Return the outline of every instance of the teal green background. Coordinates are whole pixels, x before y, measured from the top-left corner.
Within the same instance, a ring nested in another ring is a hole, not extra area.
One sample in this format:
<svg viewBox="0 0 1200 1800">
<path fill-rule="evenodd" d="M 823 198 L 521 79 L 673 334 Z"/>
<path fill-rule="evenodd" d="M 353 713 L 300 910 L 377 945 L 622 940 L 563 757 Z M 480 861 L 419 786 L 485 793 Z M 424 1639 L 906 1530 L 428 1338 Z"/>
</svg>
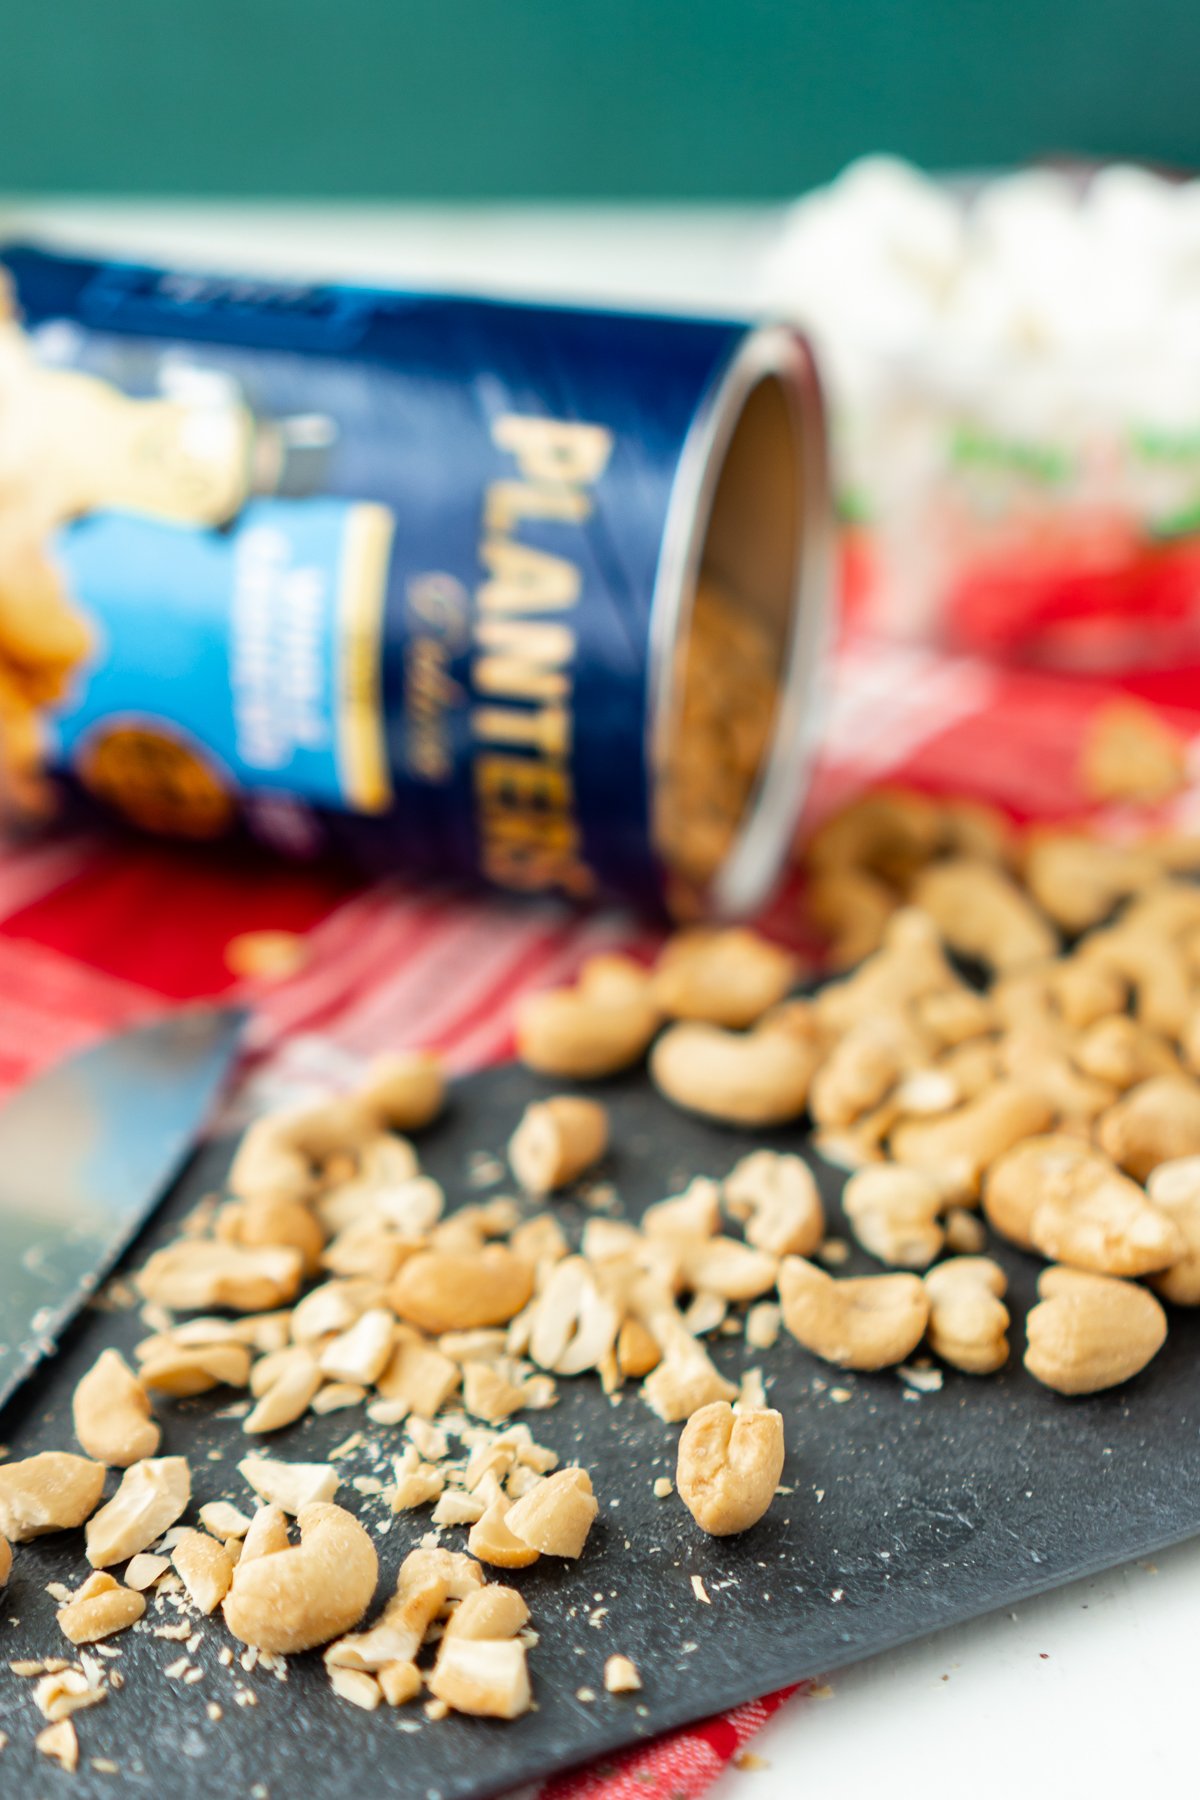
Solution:
<svg viewBox="0 0 1200 1800">
<path fill-rule="evenodd" d="M 992 165 L 1061 150 L 1200 163 L 1200 3 L 1190 0 L 821 0 L 433 0 L 0 0 L 0 191 L 311 195 L 408 199 L 772 197 L 827 177 L 867 148 L 897 151 L 933 167 Z"/>
</svg>

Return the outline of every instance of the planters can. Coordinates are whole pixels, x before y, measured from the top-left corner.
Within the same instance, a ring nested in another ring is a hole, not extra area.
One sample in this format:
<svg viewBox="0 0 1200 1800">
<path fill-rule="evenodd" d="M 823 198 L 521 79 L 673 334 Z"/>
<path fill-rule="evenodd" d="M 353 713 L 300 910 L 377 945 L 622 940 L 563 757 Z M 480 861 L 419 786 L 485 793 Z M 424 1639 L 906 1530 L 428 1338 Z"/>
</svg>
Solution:
<svg viewBox="0 0 1200 1800">
<path fill-rule="evenodd" d="M 0 304 L 0 708 L 11 784 L 32 809 L 95 802 L 141 828 L 200 839 L 242 832 L 296 855 L 339 849 L 366 867 L 480 877 L 502 889 L 663 903 L 682 913 L 744 914 L 765 898 L 785 856 L 811 752 L 830 610 L 830 531 L 824 414 L 808 345 L 790 328 L 168 271 L 15 247 L 0 252 L 9 298 Z"/>
</svg>

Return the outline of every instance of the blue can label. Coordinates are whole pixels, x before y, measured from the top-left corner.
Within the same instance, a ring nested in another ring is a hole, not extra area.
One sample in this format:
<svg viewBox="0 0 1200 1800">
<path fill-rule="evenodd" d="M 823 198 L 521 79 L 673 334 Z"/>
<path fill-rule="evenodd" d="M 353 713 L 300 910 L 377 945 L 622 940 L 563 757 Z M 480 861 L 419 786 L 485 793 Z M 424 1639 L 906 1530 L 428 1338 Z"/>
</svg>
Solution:
<svg viewBox="0 0 1200 1800">
<path fill-rule="evenodd" d="M 65 529 L 56 546 L 71 592 L 83 596 L 99 632 L 90 662 L 54 721 L 59 759 L 82 772 L 89 786 L 149 827 L 200 833 L 205 821 L 188 817 L 188 794 L 176 791 L 180 816 L 168 821 L 169 794 L 150 800 L 148 762 L 138 788 L 122 795 L 117 747 L 137 740 L 149 760 L 156 736 L 162 740 L 163 769 L 191 758 L 226 794 L 267 789 L 352 812 L 381 812 L 393 799 L 383 728 L 379 672 L 383 604 L 393 522 L 384 508 L 334 500 L 262 501 L 250 503 L 227 532 L 199 531 L 120 513 L 99 513 Z M 221 809 L 205 805 L 210 825 Z"/>
<path fill-rule="evenodd" d="M 15 287 L 28 374 L 61 490 L 47 511 L 45 558 L 61 602 L 82 619 L 89 648 L 42 693 L 39 715 L 51 760 L 69 785 L 149 829 L 210 836 L 242 825 L 291 849 L 333 842 L 370 865 L 481 875 L 506 889 L 652 897 L 661 882 L 650 831 L 649 627 L 667 512 L 682 450 L 698 413 L 743 334 L 737 325 L 567 311 L 451 298 L 208 278 L 14 250 L 4 256 Z"/>
</svg>

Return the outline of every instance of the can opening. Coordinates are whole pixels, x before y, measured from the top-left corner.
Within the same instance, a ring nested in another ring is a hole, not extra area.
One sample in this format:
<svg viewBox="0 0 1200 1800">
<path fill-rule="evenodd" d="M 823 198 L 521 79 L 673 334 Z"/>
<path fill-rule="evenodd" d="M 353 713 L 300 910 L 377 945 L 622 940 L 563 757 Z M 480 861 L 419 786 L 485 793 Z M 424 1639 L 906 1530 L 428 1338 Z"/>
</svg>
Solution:
<svg viewBox="0 0 1200 1800">
<path fill-rule="evenodd" d="M 663 599 L 659 702 L 655 742 L 655 839 L 668 871 L 668 902 L 675 913 L 731 915 L 748 912 L 766 898 L 786 853 L 817 731 L 812 699 L 829 623 L 827 484 L 820 396 L 804 342 L 786 329 L 769 328 L 750 335 L 718 388 L 707 417 L 698 421 L 696 458 L 686 448 L 671 509 L 687 515 L 669 520 L 661 580 L 675 578 Z"/>
</svg>

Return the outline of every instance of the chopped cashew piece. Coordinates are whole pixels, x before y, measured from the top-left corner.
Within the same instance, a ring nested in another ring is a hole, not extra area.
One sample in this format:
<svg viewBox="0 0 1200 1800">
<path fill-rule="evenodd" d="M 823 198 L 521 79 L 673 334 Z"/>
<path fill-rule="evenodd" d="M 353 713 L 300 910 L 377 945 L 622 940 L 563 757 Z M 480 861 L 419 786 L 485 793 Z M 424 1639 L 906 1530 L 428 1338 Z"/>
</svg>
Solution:
<svg viewBox="0 0 1200 1800">
<path fill-rule="evenodd" d="M 231 1584 L 235 1565 L 234 1559 L 224 1545 L 201 1531 L 185 1531 L 173 1548 L 171 1559 L 189 1596 L 204 1615 L 211 1614 L 225 1597 Z"/>
<path fill-rule="evenodd" d="M 753 1348 L 766 1351 L 773 1348 L 778 1339 L 782 1321 L 781 1309 L 776 1302 L 761 1302 L 750 1308 L 746 1316 L 745 1333 L 746 1342 Z"/>
<path fill-rule="evenodd" d="M 723 1186 L 724 1204 L 732 1217 L 744 1220 L 747 1243 L 776 1257 L 792 1254 L 811 1256 L 825 1235 L 825 1217 L 813 1173 L 799 1156 L 763 1149 L 743 1156 L 726 1178 Z"/>
<path fill-rule="evenodd" d="M 242 1422 L 242 1429 L 245 1434 L 252 1435 L 277 1431 L 295 1422 L 306 1412 L 322 1386 L 322 1374 L 314 1359 L 297 1345 L 295 1352 L 285 1351 L 277 1354 L 290 1359 L 276 1377 L 262 1392 L 255 1405 Z M 275 1358 L 263 1358 L 255 1372 L 269 1362 Z"/>
<path fill-rule="evenodd" d="M 388 1705 L 393 1707 L 403 1705 L 416 1698 L 422 1690 L 423 1678 L 415 1663 L 395 1661 L 386 1665 L 378 1672 L 377 1677 L 384 1699 Z"/>
<path fill-rule="evenodd" d="M 523 1598 L 515 1589 L 496 1583 L 490 1583 L 468 1594 L 455 1608 L 446 1626 L 445 1636 L 478 1639 L 504 1639 L 514 1637 L 529 1622 L 529 1610 Z"/>
<path fill-rule="evenodd" d="M 94 1568 L 103 1569 L 145 1550 L 181 1517 L 191 1497 L 191 1478 L 187 1459 L 177 1456 L 140 1461 L 126 1471 L 114 1496 L 88 1522 L 86 1533 L 87 1558 Z"/>
<path fill-rule="evenodd" d="M 251 1556 L 249 1537 L 224 1602 L 225 1621 L 235 1637 L 260 1650 L 289 1655 L 324 1644 L 352 1629 L 362 1618 L 374 1594 L 378 1571 L 377 1551 L 363 1527 L 352 1514 L 333 1504 L 312 1504 L 299 1513 L 300 1544 L 280 1546 Z"/>
<path fill-rule="evenodd" d="M 98 1641 L 126 1629 L 143 1616 L 147 1607 L 143 1594 L 120 1585 L 109 1574 L 97 1572 L 88 1578 L 70 1600 L 55 1615 L 60 1628 L 69 1641 L 77 1646 Z"/>
<path fill-rule="evenodd" d="M 153 1254 L 134 1279 L 141 1297 L 171 1310 L 188 1311 L 217 1308 L 254 1313 L 287 1304 L 298 1293 L 303 1271 L 302 1253 L 291 1247 L 265 1246 L 256 1248 L 185 1238 Z"/>
<path fill-rule="evenodd" d="M 698 1525 L 709 1535 L 722 1536 L 740 1533 L 758 1522 L 770 1507 L 784 1467 L 783 1417 L 774 1409 L 758 1409 L 735 1413 L 727 1402 L 717 1402 L 696 1411 L 686 1423 L 679 1444 L 675 1487 Z"/>
<path fill-rule="evenodd" d="M 1164 800 L 1184 786 L 1187 778 L 1187 744 L 1150 704 L 1125 698 L 1102 704 L 1089 722 L 1080 763 L 1080 775 L 1085 793 L 1093 800 L 1155 802 Z"/>
<path fill-rule="evenodd" d="M 251 1517 L 227 1501 L 214 1501 L 200 1506 L 198 1515 L 205 1530 L 222 1541 L 232 1538 L 244 1538 L 251 1525 Z"/>
<path fill-rule="evenodd" d="M 526 1399 L 524 1387 L 510 1372 L 514 1365 L 507 1362 L 488 1363 L 469 1361 L 462 1365 L 463 1405 L 466 1412 L 489 1423 L 499 1424 L 524 1406 Z"/>
<path fill-rule="evenodd" d="M 439 1115 L 445 1105 L 445 1077 L 441 1061 L 435 1054 L 424 1051 L 385 1054 L 371 1064 L 353 1097 L 354 1107 L 367 1117 L 376 1129 L 402 1134 L 423 1129 Z"/>
<path fill-rule="evenodd" d="M 188 1346 L 169 1344 L 142 1361 L 140 1373 L 143 1386 L 181 1398 L 204 1393 L 219 1385 L 246 1387 L 250 1375 L 251 1359 L 249 1346 L 232 1342 L 207 1345 Z"/>
<path fill-rule="evenodd" d="M 1165 1299 L 1176 1305 L 1200 1306 L 1200 1157 L 1188 1157 L 1159 1164 L 1148 1179 L 1147 1188 L 1148 1199 L 1173 1221 L 1185 1245 L 1185 1254 L 1165 1272 L 1151 1278 L 1151 1285 Z"/>
<path fill-rule="evenodd" d="M 948 1260 L 926 1274 L 924 1281 L 930 1304 L 928 1345 L 940 1359 L 969 1374 L 993 1373 L 1007 1362 L 1009 1313 L 1003 1302 L 1007 1284 L 1003 1269 L 987 1257 L 963 1256 Z"/>
<path fill-rule="evenodd" d="M 79 1527 L 91 1516 L 100 1501 L 105 1481 L 105 1465 L 67 1452 L 44 1452 L 25 1459 L 0 1464 L 0 1535 L 13 1543 L 22 1543 L 41 1535 Z"/>
<path fill-rule="evenodd" d="M 497 1495 L 468 1533 L 468 1550 L 481 1562 L 500 1567 L 515 1568 L 527 1567 L 539 1559 L 539 1551 L 513 1534 L 508 1528 L 507 1519 L 512 1503 L 502 1496 Z"/>
<path fill-rule="evenodd" d="M 380 1684 L 374 1676 L 368 1673 L 334 1665 L 329 1668 L 330 1685 L 338 1696 L 366 1711 L 376 1710 L 382 1701 L 383 1696 Z"/>
<path fill-rule="evenodd" d="M 129 1562 L 125 1571 L 124 1580 L 127 1587 L 143 1592 L 156 1584 L 170 1569 L 171 1564 L 169 1556 L 140 1551 Z"/>
<path fill-rule="evenodd" d="M 524 1191 L 539 1198 L 570 1184 L 602 1158 L 608 1146 L 608 1116 L 602 1104 L 577 1096 L 557 1096 L 528 1106 L 509 1144 L 509 1162 Z"/>
<path fill-rule="evenodd" d="M 354 1324 L 326 1345 L 319 1359 L 320 1370 L 328 1378 L 370 1386 L 375 1383 L 390 1360 L 395 1334 L 395 1320 L 388 1308 L 370 1308 L 361 1314 Z"/>
<path fill-rule="evenodd" d="M 604 1673 L 604 1683 L 606 1691 L 615 1694 L 620 1694 L 641 1691 L 643 1685 L 637 1667 L 631 1658 L 622 1654 L 613 1654 L 606 1659 Z"/>
<path fill-rule="evenodd" d="M 589 1475 L 583 1468 L 567 1467 L 543 1480 L 509 1508 L 503 1523 L 510 1534 L 540 1553 L 575 1559 L 581 1555 L 586 1539 L 599 1510 Z"/>
<path fill-rule="evenodd" d="M 432 1418 L 458 1386 L 461 1378 L 460 1365 L 423 1342 L 401 1338 L 397 1343 L 392 1359 L 377 1383 L 380 1394 L 421 1417 Z"/>
<path fill-rule="evenodd" d="M 926 1268 L 942 1250 L 944 1234 L 940 1219 L 946 1200 L 936 1181 L 919 1170 L 880 1163 L 852 1174 L 843 1192 L 843 1208 L 861 1247 L 890 1265 L 916 1269 Z"/>
<path fill-rule="evenodd" d="M 786 1258 L 780 1266 L 779 1290 L 785 1327 L 807 1350 L 843 1368 L 874 1370 L 904 1362 L 924 1336 L 929 1313 L 929 1296 L 919 1277 L 908 1274 L 893 1274 L 837 1281 L 815 1265 L 798 1258 Z"/>
<path fill-rule="evenodd" d="M 1053 1267 L 1044 1271 L 1038 1282 L 1039 1303 L 1027 1315 L 1028 1347 L 1024 1359 L 1026 1368 L 1039 1382 L 1063 1394 L 1093 1393 L 1123 1383 L 1141 1371 L 1159 1351 L 1166 1337 L 1167 1321 L 1161 1305 L 1153 1295 L 1133 1283 L 1072 1269 Z"/>
<path fill-rule="evenodd" d="M 10 1579 L 13 1565 L 13 1554 L 11 1546 L 6 1538 L 0 1536 L 0 1592 L 4 1589 Z"/>
<path fill-rule="evenodd" d="M 720 1375 L 701 1344 L 695 1342 L 692 1347 L 672 1344 L 660 1362 L 643 1382 L 642 1393 L 649 1407 L 667 1424 L 688 1419 L 694 1411 L 716 1400 L 732 1400 L 737 1397 L 738 1387 Z"/>
<path fill-rule="evenodd" d="M 662 1353 L 657 1341 L 640 1320 L 630 1317 L 623 1324 L 617 1338 L 616 1352 L 619 1371 L 622 1377 L 637 1379 L 649 1374 L 661 1361 Z"/>
<path fill-rule="evenodd" d="M 106 1349 L 76 1386 L 71 1404 L 75 1434 L 83 1449 L 98 1462 L 122 1468 L 156 1453 L 162 1433 L 151 1417 L 150 1401 L 144 1386 L 116 1349 Z"/>
<path fill-rule="evenodd" d="M 431 1694 L 458 1712 L 512 1720 L 526 1712 L 532 1703 L 525 1645 L 518 1640 L 475 1639 L 448 1635 L 442 1639 L 437 1661 L 428 1683 Z"/>
<path fill-rule="evenodd" d="M 777 1257 L 731 1238 L 713 1237 L 685 1249 L 682 1259 L 682 1270 L 688 1287 L 697 1293 L 704 1292 L 732 1302 L 746 1302 L 760 1297 L 774 1288 L 778 1264 Z"/>
<path fill-rule="evenodd" d="M 104 1701 L 108 1691 L 99 1672 L 90 1674 L 81 1669 L 67 1668 L 61 1671 L 44 1675 L 37 1683 L 34 1692 L 34 1702 L 43 1716 L 53 1723 L 67 1718 L 77 1711 L 87 1709 Z"/>
<path fill-rule="evenodd" d="M 238 1464 L 239 1471 L 250 1486 L 270 1506 L 277 1506 L 285 1513 L 297 1516 L 308 1507 L 332 1501 L 340 1484 L 337 1470 L 327 1463 L 289 1462 L 251 1453 Z"/>
<path fill-rule="evenodd" d="M 58 1762 L 65 1772 L 74 1774 L 78 1767 L 79 1757 L 79 1745 L 76 1731 L 72 1721 L 68 1718 L 47 1726 L 35 1737 L 35 1746 L 42 1755 Z"/>
</svg>

